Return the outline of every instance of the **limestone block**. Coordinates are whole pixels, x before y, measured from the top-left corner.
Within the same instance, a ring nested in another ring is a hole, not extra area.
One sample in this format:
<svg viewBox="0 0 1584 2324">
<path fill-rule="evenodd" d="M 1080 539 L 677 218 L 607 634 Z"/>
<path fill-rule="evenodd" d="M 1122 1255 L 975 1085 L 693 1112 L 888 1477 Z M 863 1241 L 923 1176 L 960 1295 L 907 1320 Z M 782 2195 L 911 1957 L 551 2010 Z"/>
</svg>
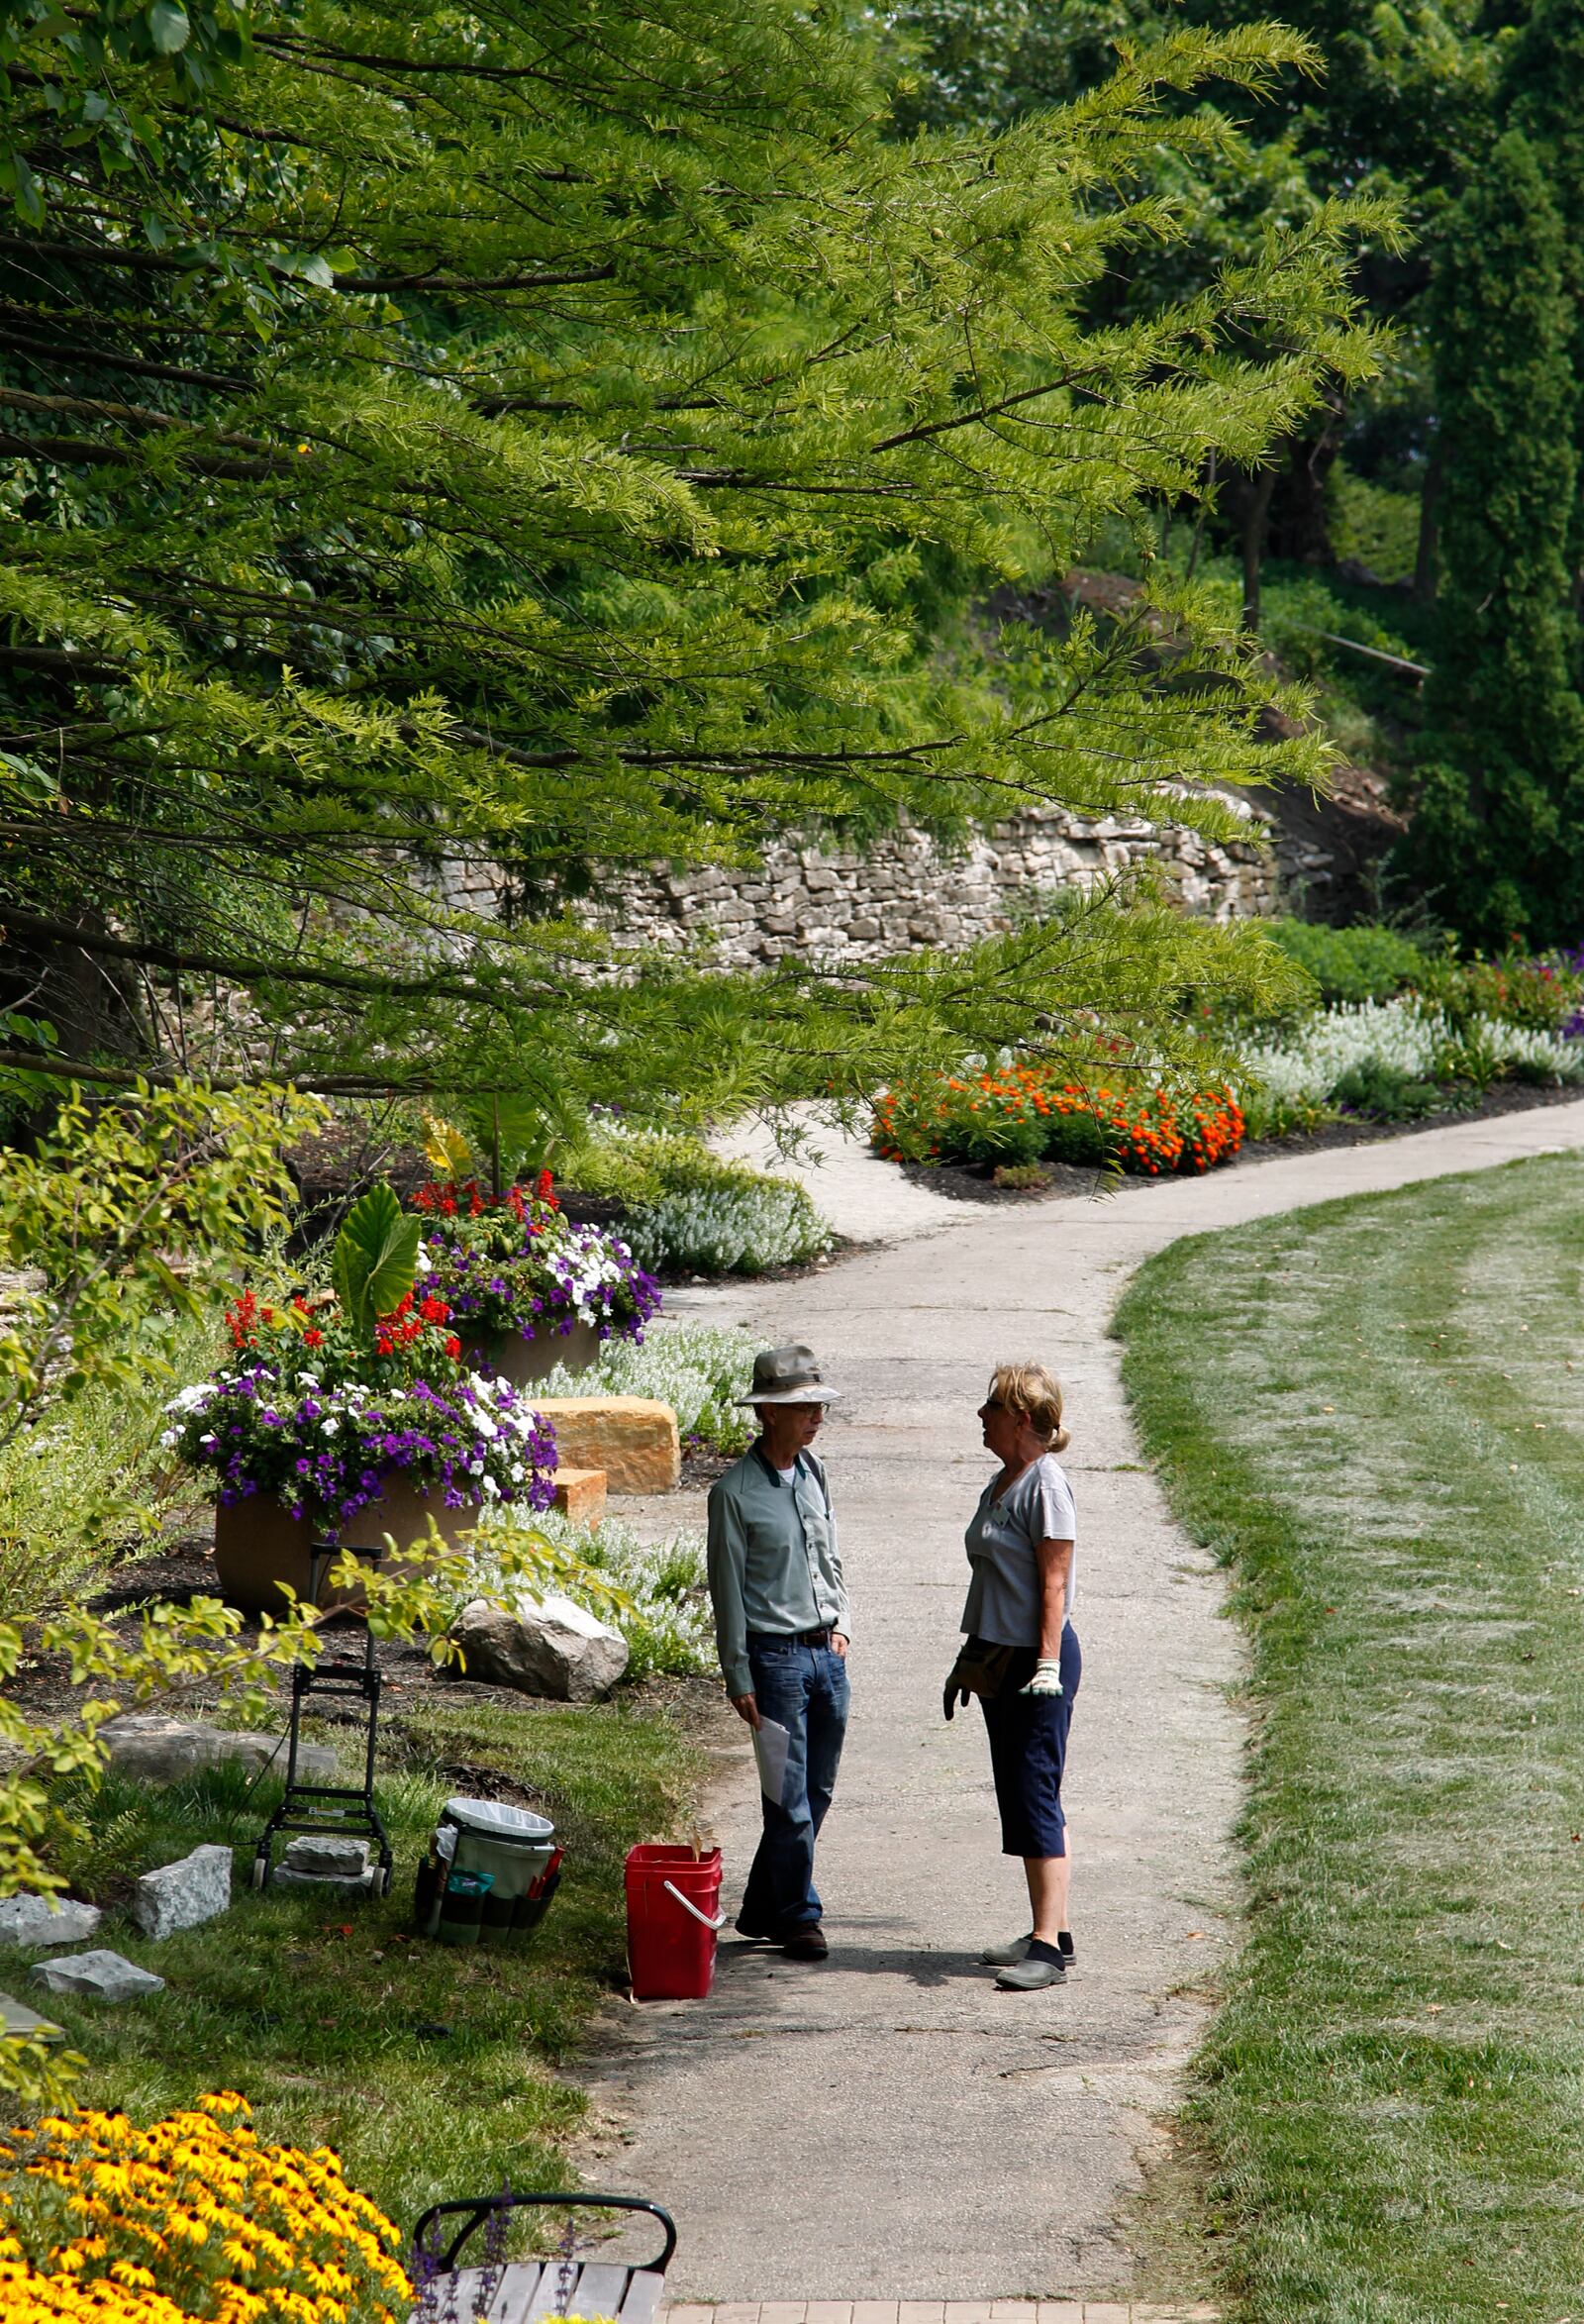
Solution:
<svg viewBox="0 0 1584 2324">
<path fill-rule="evenodd" d="M 0 1945 L 45 1949 L 80 1943 L 93 1935 L 102 1916 L 99 1909 L 81 1901 L 28 1892 L 0 1901 Z"/>
<path fill-rule="evenodd" d="M 40 1963 L 32 1970 L 32 1981 L 59 1994 L 86 1995 L 114 2002 L 163 1991 L 165 1980 L 109 1950 L 98 1950 Z"/>
<path fill-rule="evenodd" d="M 627 1666 L 630 1651 L 620 1634 L 571 1600 L 553 1593 L 538 1601 L 523 1597 L 510 1609 L 477 1599 L 466 1606 L 452 1624 L 450 1634 L 463 1651 L 466 1677 L 563 1701 L 582 1703 L 603 1699 L 614 1689 Z"/>
<path fill-rule="evenodd" d="M 286 1767 L 285 1739 L 266 1734 L 235 1732 L 157 1714 L 129 1714 L 107 1723 L 99 1732 L 108 1749 L 109 1763 L 118 1772 L 154 1783 L 172 1783 L 227 1761 L 236 1761 L 253 1774 L 272 1761 L 271 1771 L 284 1778 Z M 303 1742 L 299 1747 L 297 1768 L 299 1779 L 315 1782 L 335 1781 L 336 1756 L 328 1747 Z"/>
<path fill-rule="evenodd" d="M 370 1842 L 361 1838 L 324 1833 L 299 1834 L 288 1843 L 283 1862 L 292 1870 L 323 1876 L 360 1879 L 369 1869 Z"/>
<path fill-rule="evenodd" d="M 555 1473 L 553 1506 L 562 1514 L 592 1526 L 598 1524 L 605 1512 L 607 1497 L 607 1478 L 604 1469 L 559 1466 Z"/>
<path fill-rule="evenodd" d="M 160 1940 L 187 1928 L 200 1925 L 228 1911 L 231 1901 L 232 1850 L 224 1845 L 201 1845 L 186 1857 L 148 1872 L 137 1881 L 130 1909 L 137 1926 L 149 1938 Z"/>
<path fill-rule="evenodd" d="M 371 1866 L 360 1875 L 306 1872 L 283 1863 L 273 1869 L 270 1875 L 270 1887 L 318 1893 L 323 1898 L 358 1900 L 372 1895 L 376 1869 Z"/>
<path fill-rule="evenodd" d="M 49 2047 L 55 2047 L 66 2038 L 63 2029 L 19 2002 L 10 1994 L 0 1991 L 0 2039 L 37 2039 Z"/>
<path fill-rule="evenodd" d="M 539 1398 L 535 1407 L 554 1426 L 560 1464 L 565 1467 L 604 1470 L 610 1492 L 644 1494 L 673 1490 L 680 1480 L 680 1449 L 676 1417 L 671 1408 L 656 1400 L 627 1396 Z"/>
</svg>

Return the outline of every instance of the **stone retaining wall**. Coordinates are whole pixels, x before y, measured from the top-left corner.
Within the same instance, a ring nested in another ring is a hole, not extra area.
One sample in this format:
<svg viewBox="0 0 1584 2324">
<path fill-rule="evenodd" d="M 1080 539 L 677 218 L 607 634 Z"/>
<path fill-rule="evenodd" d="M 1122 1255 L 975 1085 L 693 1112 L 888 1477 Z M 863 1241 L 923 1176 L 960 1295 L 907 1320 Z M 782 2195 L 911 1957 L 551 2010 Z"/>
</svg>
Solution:
<svg viewBox="0 0 1584 2324">
<path fill-rule="evenodd" d="M 858 852 L 818 844 L 774 843 L 752 870 L 658 867 L 619 883 L 597 914 L 625 937 L 674 951 L 708 935 L 721 966 L 758 966 L 792 954 L 823 961 L 859 961 L 922 949 L 954 949 L 1009 927 L 1020 907 L 1041 891 L 1092 884 L 1100 876 L 1145 861 L 1159 862 L 1191 911 L 1221 921 L 1274 910 L 1278 871 L 1270 852 L 1255 843 L 1215 846 L 1189 830 L 1138 820 L 1088 820 L 1054 807 L 1028 810 L 953 853 L 944 852 L 925 833 L 906 827 Z M 1244 803 L 1252 834 L 1264 828 Z"/>
</svg>

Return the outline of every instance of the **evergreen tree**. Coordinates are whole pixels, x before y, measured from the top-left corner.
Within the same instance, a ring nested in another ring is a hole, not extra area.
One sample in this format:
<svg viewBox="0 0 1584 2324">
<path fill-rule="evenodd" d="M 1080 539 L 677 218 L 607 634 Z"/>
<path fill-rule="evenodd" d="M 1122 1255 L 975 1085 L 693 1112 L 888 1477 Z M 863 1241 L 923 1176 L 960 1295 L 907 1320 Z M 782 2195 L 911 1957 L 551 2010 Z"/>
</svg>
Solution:
<svg viewBox="0 0 1584 2324">
<path fill-rule="evenodd" d="M 119 5 L 91 55 L 78 17 L 25 7 L 0 120 L 15 159 L 16 221 L 0 239 L 0 444 L 10 462 L 0 602 L 0 909 L 10 942 L 2 1006 L 50 1021 L 67 1057 L 193 1054 L 195 986 L 244 997 L 283 1069 L 341 1088 L 461 1086 L 626 1099 L 658 1089 L 721 1105 L 849 1086 L 1089 1008 L 1163 1014 L 1185 983 L 1257 976 L 1260 948 L 1157 913 L 1093 912 L 1020 930 L 968 963 L 917 960 L 850 979 L 788 964 L 752 985 L 652 962 L 580 924 L 566 907 L 627 865 L 662 859 L 745 860 L 776 830 L 915 818 L 957 831 L 1039 799 L 1238 829 L 1216 785 L 1321 772 L 1322 745 L 1260 739 L 1273 681 L 1192 603 L 1165 607 L 1183 651 L 1159 683 L 1159 608 L 1105 632 L 1006 623 L 988 652 L 969 610 L 999 584 L 1040 585 L 1083 554 L 1101 523 L 1194 491 L 1212 461 L 1250 463 L 1312 404 L 1324 375 L 1358 376 L 1374 359 L 1346 281 L 1357 209 L 1326 207 L 1197 293 L 1133 324 L 1096 325 L 1094 288 L 1127 252 L 1179 229 L 1141 184 L 1161 147 L 1201 152 L 1226 127 L 1161 111 L 1210 76 L 1254 91 L 1308 52 L 1279 29 L 1182 36 L 1084 99 L 998 136 L 890 136 L 890 98 L 866 44 L 791 0 L 724 10 L 709 0 L 485 0 L 466 14 L 386 0 L 260 1 L 240 51 L 222 11 L 196 82 L 125 27 L 174 19 Z M 502 861 L 514 880 L 508 918 L 475 909 L 469 879 Z"/>
<path fill-rule="evenodd" d="M 1507 120 L 1530 140 L 1543 170 L 1547 188 L 1562 224 L 1562 279 L 1574 312 L 1570 359 L 1575 382 L 1584 382 L 1584 121 L 1579 106 L 1584 87 L 1584 7 L 1579 0 L 1538 0 L 1512 44 L 1503 75 L 1502 96 Z M 1584 567 L 1584 396 L 1575 398 L 1573 435 L 1576 466 L 1575 501 L 1567 551 L 1576 600 Z M 1584 639 L 1575 640 L 1574 683 L 1584 683 Z"/>
<path fill-rule="evenodd" d="M 1563 230 L 1534 151 L 1521 133 L 1502 136 L 1447 221 L 1433 299 L 1438 403 L 1446 465 L 1441 510 L 1442 568 L 1435 673 L 1428 686 L 1424 761 L 1407 857 L 1436 909 L 1470 940 L 1499 944 L 1516 935 L 1543 943 L 1575 938 L 1584 918 L 1584 713 L 1571 682 L 1575 639 L 1567 552 L 1577 478 L 1574 434 L 1576 388 L 1569 363 L 1575 323 L 1564 285 Z"/>
</svg>

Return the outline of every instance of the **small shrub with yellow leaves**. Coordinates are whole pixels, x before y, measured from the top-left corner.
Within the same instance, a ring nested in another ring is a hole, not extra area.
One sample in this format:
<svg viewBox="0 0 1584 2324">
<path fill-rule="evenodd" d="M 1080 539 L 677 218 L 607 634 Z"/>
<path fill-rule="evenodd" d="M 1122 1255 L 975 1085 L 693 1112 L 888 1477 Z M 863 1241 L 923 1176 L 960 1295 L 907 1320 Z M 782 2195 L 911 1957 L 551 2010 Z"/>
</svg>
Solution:
<svg viewBox="0 0 1584 2324">
<path fill-rule="evenodd" d="M 413 2304 L 410 2280 L 394 2257 L 400 2233 L 369 2200 L 346 2185 L 337 2155 L 261 2145 L 250 2127 L 247 2101 L 223 2091 L 140 2130 L 124 2115 L 73 2109 L 0 2135 L 0 2312 L 9 2324 L 398 2324 Z"/>
</svg>

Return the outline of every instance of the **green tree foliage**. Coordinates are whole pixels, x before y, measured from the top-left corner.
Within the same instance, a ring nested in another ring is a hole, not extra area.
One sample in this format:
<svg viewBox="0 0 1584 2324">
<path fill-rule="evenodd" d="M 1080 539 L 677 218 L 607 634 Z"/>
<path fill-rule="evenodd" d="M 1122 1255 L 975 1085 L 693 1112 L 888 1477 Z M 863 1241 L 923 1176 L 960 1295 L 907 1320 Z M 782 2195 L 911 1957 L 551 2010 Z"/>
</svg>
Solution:
<svg viewBox="0 0 1584 2324">
<path fill-rule="evenodd" d="M 1296 235 L 1325 210 L 1337 186 L 1365 181 L 1395 189 L 1398 179 L 1378 155 L 1361 159 L 1345 131 L 1335 153 L 1316 129 L 1338 122 L 1347 107 L 1331 102 L 1329 37 L 1338 30 L 1320 8 L 1308 68 L 1282 73 L 1259 108 L 1240 108 L 1236 91 L 1196 90 L 1173 100 L 1175 106 L 1220 114 L 1220 134 L 1199 147 L 1164 139 L 1147 166 L 1154 198 L 1173 207 L 1181 228 L 1169 243 L 1138 246 L 1121 256 L 1098 291 L 1101 310 L 1111 317 L 1155 313 L 1256 253 L 1271 228 Z M 964 121 L 1000 127 L 1098 84 L 1115 66 L 1117 55 L 1166 37 L 1184 12 L 1162 0 L 1088 0 L 1076 9 L 1051 0 L 903 0 L 889 18 L 894 36 L 914 61 L 904 118 L 941 124 Z M 1326 562 L 1331 555 L 1328 479 L 1347 422 L 1341 381 L 1333 380 L 1297 429 L 1251 467 L 1219 459 L 1204 479 L 1216 511 L 1216 533 L 1230 536 L 1244 563 L 1244 625 L 1260 627 L 1259 574 L 1267 545 L 1292 558 Z M 1401 271 L 1390 236 L 1361 251 L 1360 278 L 1379 296 L 1387 280 Z M 1205 0 L 1189 13 L 1216 30 L 1240 17 L 1237 0 Z"/>
<path fill-rule="evenodd" d="M 281 1151 L 323 1117 L 311 1101 L 268 1090 L 225 1097 L 189 1084 L 165 1090 L 142 1088 L 117 1105 L 93 1106 L 73 1090 L 31 1155 L 8 1154 L 0 1189 L 0 1263 L 14 1272 L 0 1331 L 0 1456 L 62 1395 L 73 1396 L 95 1381 L 133 1392 L 169 1382 L 168 1345 L 180 1322 L 202 1317 L 235 1266 L 238 1250 L 281 1223 L 291 1189 Z"/>
<path fill-rule="evenodd" d="M 1576 643 L 1566 552 L 1577 480 L 1574 436 L 1576 388 L 1569 363 L 1575 320 L 1564 288 L 1563 231 L 1534 150 L 1511 131 L 1499 141 L 1447 223 L 1435 294 L 1437 393 L 1447 463 L 1442 510 L 1442 577 L 1435 675 L 1427 688 L 1426 759 L 1407 856 L 1438 907 L 1466 936 L 1498 944 L 1518 934 L 1542 944 L 1575 937 L 1584 911 L 1579 843 L 1584 830 L 1584 714 L 1571 682 Z"/>
<path fill-rule="evenodd" d="M 39 17 L 13 65 L 4 125 L 36 187 L 0 244 L 0 415 L 7 562 L 0 574 L 0 900 L 17 969 L 1 1000 L 52 1023 L 65 1056 L 217 1054 L 239 991 L 255 1053 L 330 1089 L 446 1086 L 525 1092 L 537 1103 L 663 1090 L 721 1103 L 844 1087 L 1027 1028 L 1072 1004 L 1072 934 L 1024 930 L 984 967 L 922 960 L 848 980 L 788 965 L 753 988 L 637 957 L 568 911 L 575 897 L 654 858 L 746 859 L 777 829 L 881 826 L 901 813 L 958 831 L 1034 799 L 1233 826 L 1212 785 L 1323 772 L 1321 744 L 1260 740 L 1272 680 L 1190 600 L 1106 630 L 1005 623 L 987 651 L 971 602 L 1055 575 L 1105 521 L 1196 492 L 1213 458 L 1249 465 L 1314 403 L 1323 377 L 1358 378 L 1375 358 L 1346 282 L 1346 251 L 1368 212 L 1323 203 L 1291 234 L 1273 226 L 1200 290 L 1132 323 L 1094 322 L 1096 285 L 1182 225 L 1145 182 L 1162 152 L 1204 157 L 1231 136 L 1220 116 L 1179 110 L 1208 76 L 1255 95 L 1308 51 L 1279 28 L 1182 35 L 1064 108 L 996 137 L 895 137 L 870 49 L 798 7 L 496 0 L 472 13 L 324 1 L 253 12 L 248 50 L 210 90 L 105 39 L 94 84 L 159 164 L 131 169 L 68 122 L 84 76 L 74 18 Z M 1142 948 L 1159 1006 L 1206 963 L 1162 919 L 1097 914 L 1088 919 L 1084 995 L 1111 1006 Z M 1258 980 L 1258 944 L 1226 941 L 1211 978 Z M 476 908 L 476 880 L 498 861 L 512 874 L 507 917 Z M 1173 631 L 1174 684 L 1158 683 L 1162 623 Z"/>
<path fill-rule="evenodd" d="M 92 8 L 67 9 L 57 0 L 0 0 L 0 90 L 8 97 L 27 89 L 50 111 L 57 144 L 64 152 L 91 149 L 96 169 L 113 178 L 165 159 L 158 125 L 142 103 L 112 94 L 109 83 L 118 66 L 137 63 L 193 98 L 212 95 L 225 67 L 245 61 L 250 54 L 246 15 L 225 0 L 97 0 Z M 9 120 L 0 142 L 0 192 L 10 196 L 19 218 L 37 226 L 45 215 L 44 187 Z M 41 75 L 38 60 L 48 47 L 49 68 Z"/>
<path fill-rule="evenodd" d="M 1584 380 L 1584 122 L 1580 116 L 1579 94 L 1584 88 L 1584 9 L 1577 0 L 1538 0 L 1507 52 L 1501 92 L 1507 119 L 1529 139 L 1545 175 L 1547 189 L 1562 224 L 1561 259 L 1564 284 L 1574 309 L 1570 358 L 1575 380 Z M 1574 415 L 1576 487 L 1567 560 L 1575 573 L 1584 568 L 1584 397 L 1578 398 Z M 1575 684 L 1584 678 L 1584 671 L 1575 660 Z"/>
</svg>

